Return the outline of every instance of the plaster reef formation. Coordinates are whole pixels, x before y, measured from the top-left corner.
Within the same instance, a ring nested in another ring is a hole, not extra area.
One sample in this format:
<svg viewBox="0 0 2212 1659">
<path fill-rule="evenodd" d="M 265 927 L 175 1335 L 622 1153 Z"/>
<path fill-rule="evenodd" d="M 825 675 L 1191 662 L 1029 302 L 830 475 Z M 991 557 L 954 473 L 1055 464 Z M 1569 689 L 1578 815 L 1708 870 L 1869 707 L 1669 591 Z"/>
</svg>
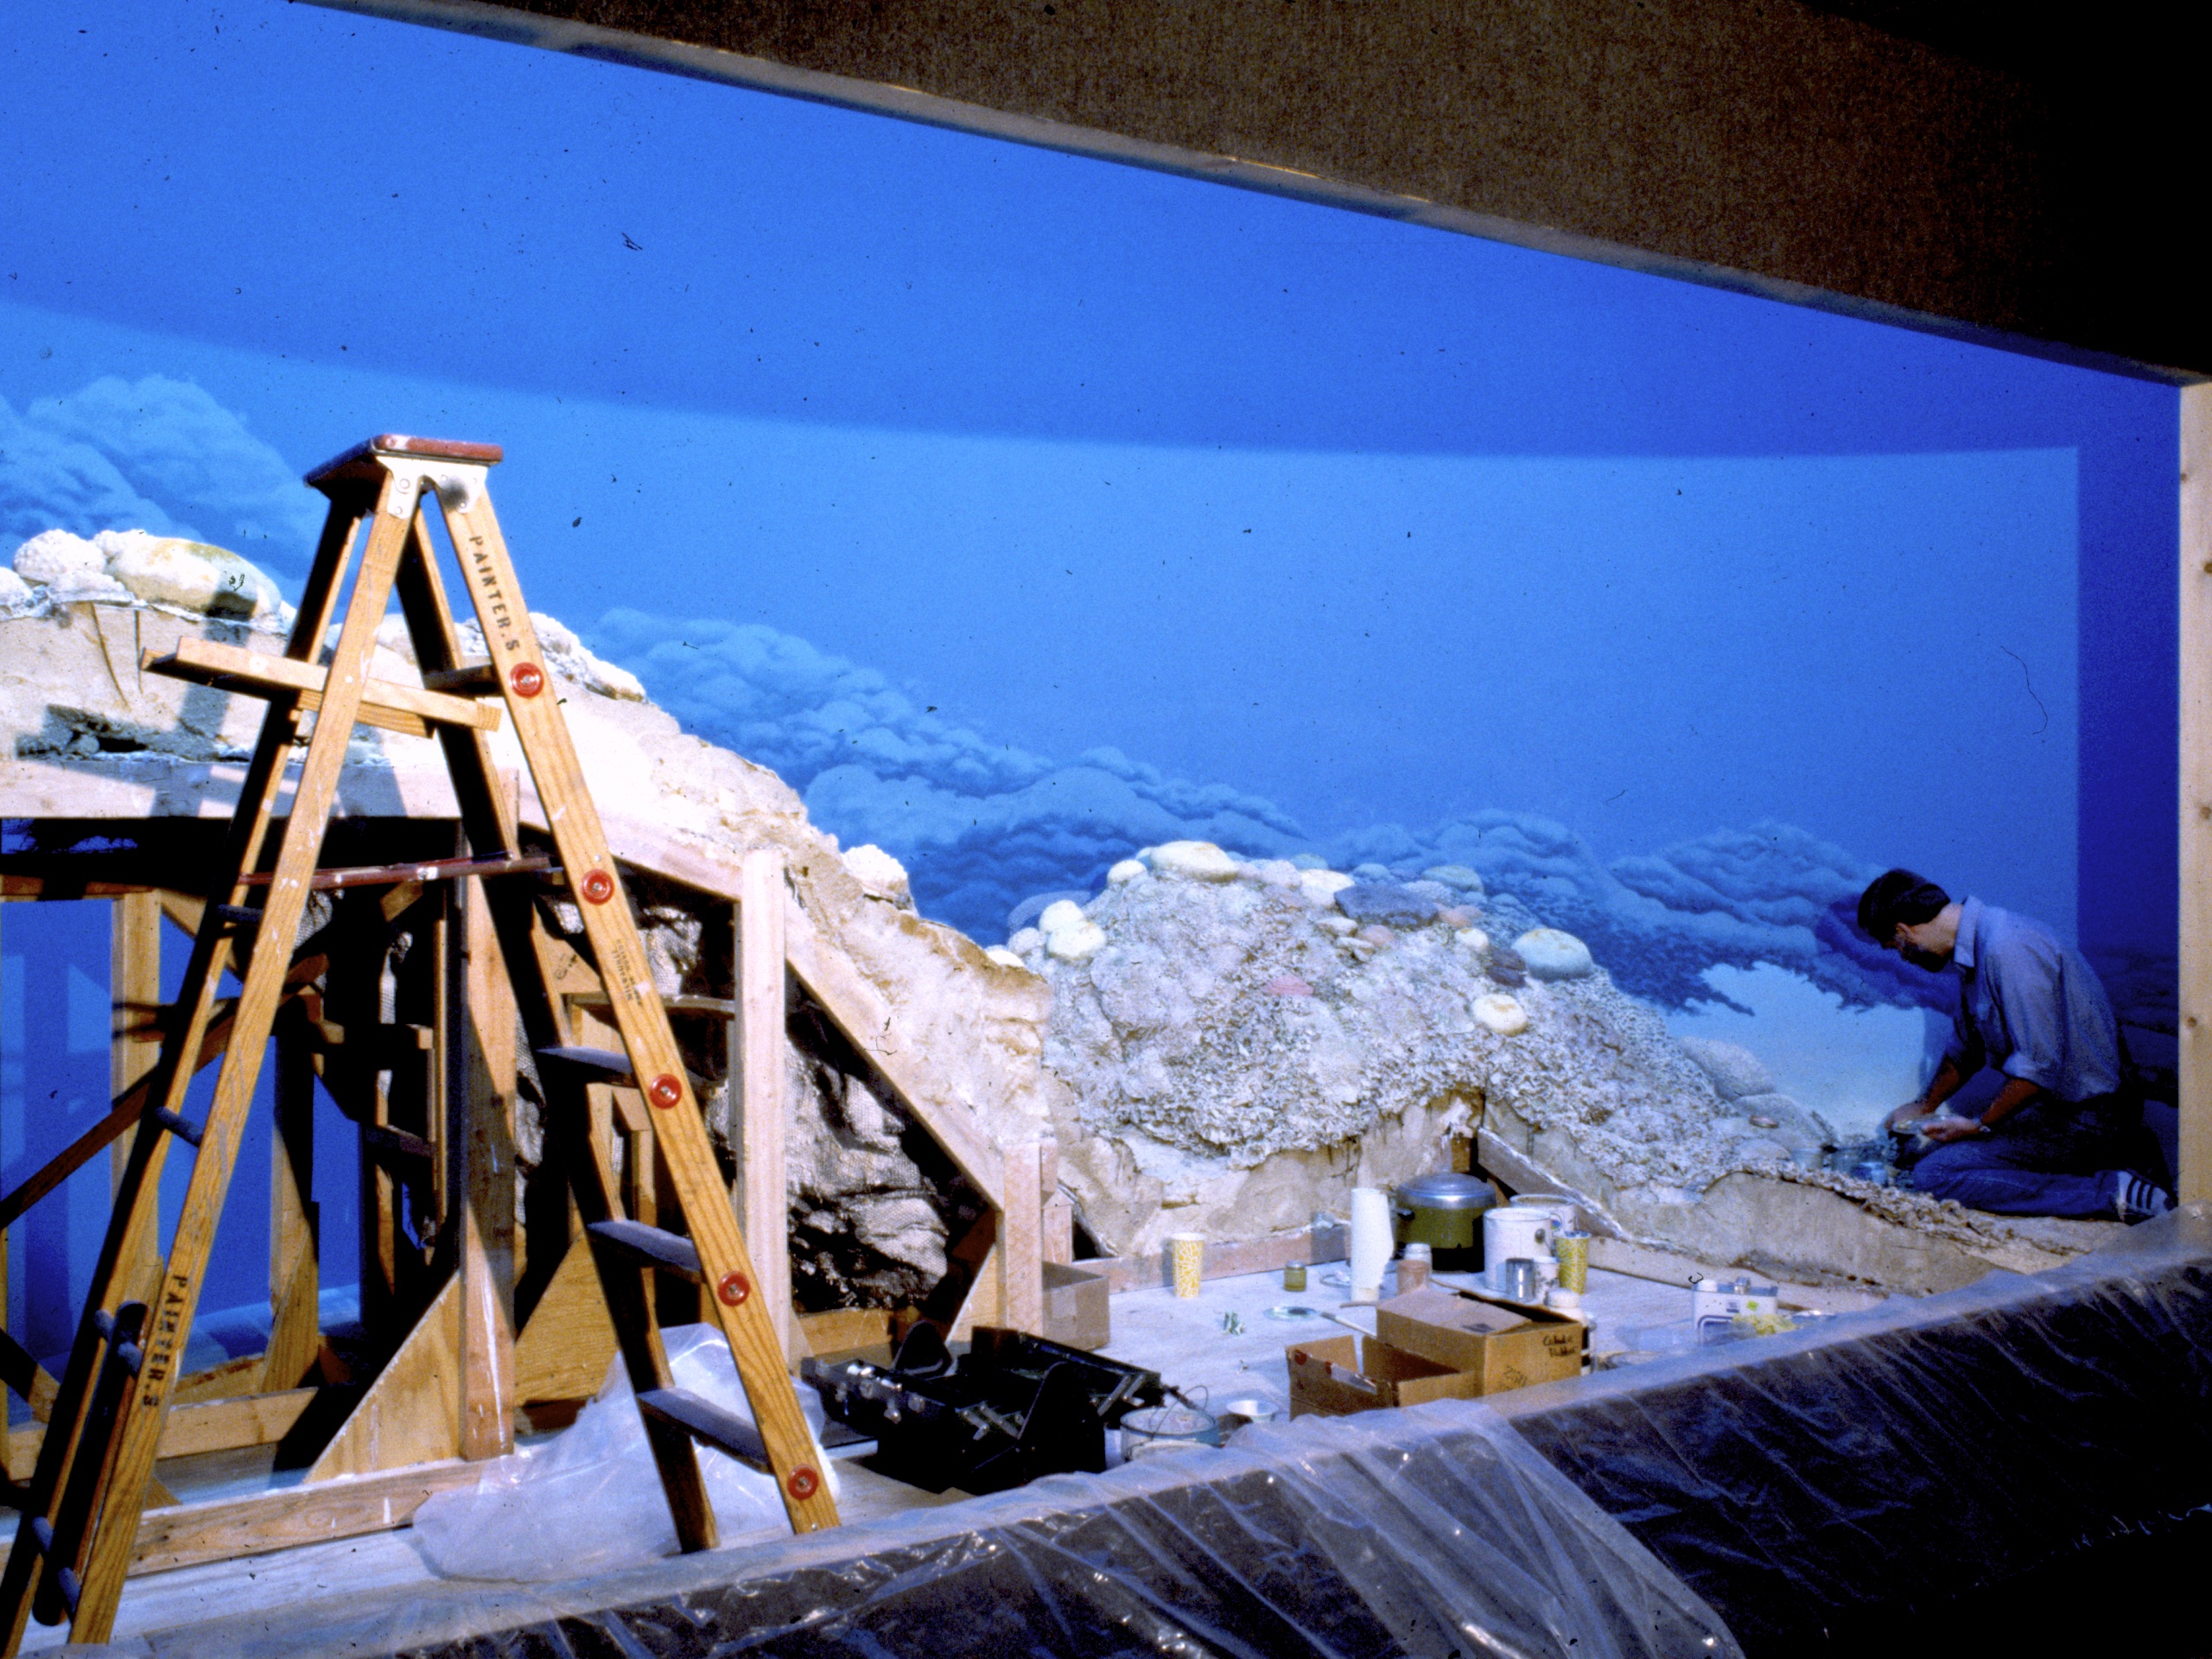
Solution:
<svg viewBox="0 0 2212 1659">
<path fill-rule="evenodd" d="M 555 618 L 532 615 L 572 737 L 619 855 L 662 994 L 732 995 L 732 924 L 729 903 L 638 867 L 658 845 L 727 878 L 744 849 L 772 845 L 785 853 L 787 887 L 821 940 L 856 969 L 874 1039 L 919 1056 L 941 1108 L 974 1113 L 988 1142 L 1012 1147 L 1043 1133 L 1054 1085 L 1039 1064 L 1046 988 L 1029 974 L 997 967 L 964 935 L 917 916 L 899 862 L 872 846 L 846 850 L 808 824 L 802 802 L 774 774 L 682 732 L 626 671 L 594 656 Z M 181 637 L 200 636 L 272 653 L 281 651 L 292 616 L 264 575 L 223 550 L 124 531 L 88 540 L 53 531 L 28 543 L 0 578 L 0 814 L 36 819 L 227 817 L 264 713 L 264 703 L 138 671 L 140 652 L 167 652 Z M 836 1027 L 793 990 L 786 1132 L 796 1291 L 807 1307 L 911 1302 L 944 1275 L 946 1239 L 978 1211 L 977 1196 Z M 336 810 L 344 816 L 452 817 L 455 810 L 435 741 L 363 728 L 353 738 Z M 676 1020 L 717 1149 L 730 1160 L 730 1062 L 718 1020 Z M 548 1200 L 533 1192 L 543 1143 L 537 1085 L 525 1057 L 516 1128 L 523 1213 Z M 416 677 L 404 625 L 387 618 L 371 672 L 404 683 Z M 118 556 L 158 541 L 168 580 L 157 588 Z M 520 752 L 505 727 L 491 739 L 497 767 L 520 770 Z M 554 898 L 546 911 L 556 932 L 581 933 L 573 907 Z M 396 963 L 412 944 L 403 932 L 390 947 Z M 464 650 L 480 643 L 462 623 Z"/>
<path fill-rule="evenodd" d="M 1473 1135 L 1483 1163 L 1513 1188 L 1573 1191 L 1598 1232 L 1786 1276 L 1923 1288 L 1974 1278 L 1990 1264 L 2044 1266 L 2102 1236 L 2097 1224 L 2002 1219 L 1792 1161 L 1792 1151 L 1834 1139 L 1824 1119 L 1782 1092 L 1758 1058 L 1733 1044 L 1673 1038 L 1655 1010 L 1618 989 L 1586 946 L 1461 866 L 1403 873 L 1370 864 L 1344 874 L 1279 860 L 1242 861 L 1208 843 L 1174 842 L 1116 866 L 1098 897 L 1018 909 L 1004 955 L 1049 979 L 1054 990 L 1045 1061 L 1074 1091 L 1063 1160 L 1093 1234 L 1120 1249 L 1157 1249 L 1173 1230 L 1243 1237 L 1306 1225 L 1313 1211 L 1344 1211 L 1351 1185 L 1389 1183 L 1438 1165 L 1447 1136 Z"/>
<path fill-rule="evenodd" d="M 1452 1135 L 1474 1133 L 1482 1163 L 1513 1187 L 1574 1191 L 1595 1229 L 1728 1267 L 1923 1290 L 1967 1281 L 1994 1265 L 2031 1270 L 2091 1247 L 2109 1230 L 2093 1224 L 2006 1221 L 1788 1162 L 1788 1148 L 1828 1138 L 1817 1117 L 1777 1091 L 1756 1058 L 1725 1044 L 1676 1043 L 1652 1008 L 1620 991 L 1586 944 L 1462 866 L 1329 872 L 1315 859 L 1243 861 L 1207 842 L 1172 842 L 1114 866 L 1104 892 L 1046 894 L 1017 908 L 1008 944 L 990 949 L 918 915 L 898 861 L 872 846 L 841 852 L 775 774 L 682 732 L 626 672 L 594 657 L 557 620 L 535 618 L 576 746 L 630 881 L 662 993 L 730 994 L 728 905 L 636 868 L 646 840 L 727 874 L 745 848 L 782 849 L 791 893 L 824 942 L 855 965 L 884 1041 L 925 1058 L 928 1085 L 1002 1147 L 1057 1134 L 1064 1181 L 1093 1238 L 1116 1255 L 1158 1249 L 1168 1232 L 1193 1227 L 1224 1240 L 1303 1229 L 1316 1211 L 1344 1211 L 1351 1185 L 1392 1182 L 1438 1166 Z M 26 543 L 0 581 L 0 798 L 10 817 L 227 816 L 263 705 L 137 671 L 138 655 L 193 632 L 275 652 L 291 619 L 266 575 L 223 550 L 127 531 L 85 539 L 53 531 Z M 944 1272 L 946 1245 L 977 1199 L 834 1024 L 793 992 L 788 1162 L 796 1289 L 808 1307 L 915 1300 Z M 351 747 L 338 810 L 361 817 L 454 814 L 433 742 L 365 728 Z M 729 1154 L 729 1060 L 717 1032 L 679 1022 L 716 1143 Z M 518 1127 L 526 1211 L 542 1143 L 534 1081 L 525 1077 Z M 404 627 L 389 619 L 372 672 L 413 677 Z M 505 730 L 493 738 L 496 765 L 521 765 Z M 574 934 L 577 918 L 552 902 L 556 929 Z"/>
</svg>

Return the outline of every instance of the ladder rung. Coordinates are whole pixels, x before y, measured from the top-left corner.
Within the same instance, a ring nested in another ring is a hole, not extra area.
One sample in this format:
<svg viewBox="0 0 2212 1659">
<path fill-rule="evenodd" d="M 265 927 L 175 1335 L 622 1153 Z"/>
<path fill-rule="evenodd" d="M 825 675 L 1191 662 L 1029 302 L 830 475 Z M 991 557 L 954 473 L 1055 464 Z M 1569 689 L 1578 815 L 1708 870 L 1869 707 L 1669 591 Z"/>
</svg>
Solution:
<svg viewBox="0 0 2212 1659">
<path fill-rule="evenodd" d="M 636 1397 L 641 1411 L 685 1429 L 696 1440 L 743 1462 L 768 1467 L 766 1446 L 753 1424 L 687 1390 L 671 1388 L 644 1391 Z"/>
<path fill-rule="evenodd" d="M 423 676 L 424 684 L 427 689 L 451 695 L 471 697 L 499 696 L 504 691 L 493 664 L 487 660 L 445 670 L 425 671 Z"/>
<path fill-rule="evenodd" d="M 733 1017 L 739 1012 L 740 1004 L 734 999 L 685 995 L 664 996 L 661 1000 L 664 1009 L 669 1014 L 699 1014 Z M 567 999 L 572 1007 L 592 1010 L 612 1007 L 612 999 L 604 992 L 570 993 Z"/>
<path fill-rule="evenodd" d="M 54 1534 L 51 1522 L 42 1516 L 35 1516 L 31 1519 L 30 1532 L 33 1543 L 49 1565 L 55 1588 L 69 1613 L 73 1617 L 79 1604 L 81 1591 L 77 1574 L 70 1567 L 54 1563 Z"/>
<path fill-rule="evenodd" d="M 432 1144 L 423 1138 L 388 1125 L 372 1124 L 363 1127 L 363 1141 L 372 1149 L 395 1157 L 431 1164 L 435 1163 L 435 1153 Z"/>
<path fill-rule="evenodd" d="M 594 1074 L 592 1080 L 630 1087 L 638 1086 L 628 1056 L 619 1051 L 574 1046 L 543 1047 L 534 1051 L 537 1058 Z"/>
<path fill-rule="evenodd" d="M 167 1131 L 197 1149 L 201 1144 L 203 1131 L 200 1126 L 194 1124 L 169 1109 L 158 1107 L 151 1115 L 156 1122 Z"/>
<path fill-rule="evenodd" d="M 140 664 L 143 670 L 221 690 L 265 696 L 280 694 L 296 695 L 302 709 L 319 709 L 328 675 L 322 666 L 278 655 L 255 652 L 218 641 L 185 638 L 165 657 L 147 650 Z M 365 680 L 357 717 L 360 722 L 415 735 L 428 735 L 431 725 L 441 724 L 493 732 L 504 718 L 499 707 L 372 677 Z"/>
<path fill-rule="evenodd" d="M 31 1521 L 30 1530 L 32 1541 L 41 1554 L 50 1557 L 54 1548 L 54 1530 L 50 1521 L 43 1516 L 35 1516 Z"/>
<path fill-rule="evenodd" d="M 219 921 L 236 926 L 258 926 L 263 918 L 263 912 L 257 908 L 226 904 L 210 906 L 213 913 Z"/>
<path fill-rule="evenodd" d="M 623 1218 L 590 1224 L 587 1230 L 594 1237 L 636 1262 L 639 1266 L 671 1271 L 697 1284 L 704 1281 L 696 1248 L 690 1239 L 642 1223 Z"/>
</svg>

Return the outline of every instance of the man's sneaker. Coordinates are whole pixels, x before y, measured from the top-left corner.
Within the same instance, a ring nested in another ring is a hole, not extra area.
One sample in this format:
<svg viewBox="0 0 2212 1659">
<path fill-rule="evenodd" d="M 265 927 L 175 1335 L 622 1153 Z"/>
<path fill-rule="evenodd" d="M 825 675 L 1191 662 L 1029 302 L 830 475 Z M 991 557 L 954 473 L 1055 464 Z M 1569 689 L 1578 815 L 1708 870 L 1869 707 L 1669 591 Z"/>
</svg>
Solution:
<svg viewBox="0 0 2212 1659">
<path fill-rule="evenodd" d="M 2171 1195 L 2165 1190 L 2139 1176 L 2123 1173 L 2119 1182 L 2114 1211 L 2120 1220 L 2128 1223 L 2140 1222 L 2168 1212 L 2174 1207 Z"/>
</svg>

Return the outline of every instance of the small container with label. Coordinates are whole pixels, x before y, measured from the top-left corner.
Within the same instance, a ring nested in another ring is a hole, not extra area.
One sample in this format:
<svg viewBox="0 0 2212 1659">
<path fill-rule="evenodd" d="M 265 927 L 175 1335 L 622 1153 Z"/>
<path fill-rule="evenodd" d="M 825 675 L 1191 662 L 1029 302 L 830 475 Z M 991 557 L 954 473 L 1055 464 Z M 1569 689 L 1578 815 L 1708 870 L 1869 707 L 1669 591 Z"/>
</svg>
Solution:
<svg viewBox="0 0 2212 1659">
<path fill-rule="evenodd" d="M 1307 1287 L 1307 1270 L 1306 1263 L 1300 1262 L 1287 1263 L 1282 1271 L 1282 1287 L 1288 1292 L 1304 1292 Z"/>
<path fill-rule="evenodd" d="M 1406 1246 L 1396 1269 L 1396 1291 L 1401 1294 L 1425 1287 L 1430 1282 L 1433 1268 L 1433 1254 L 1431 1247 L 1424 1243 L 1414 1243 Z"/>
</svg>

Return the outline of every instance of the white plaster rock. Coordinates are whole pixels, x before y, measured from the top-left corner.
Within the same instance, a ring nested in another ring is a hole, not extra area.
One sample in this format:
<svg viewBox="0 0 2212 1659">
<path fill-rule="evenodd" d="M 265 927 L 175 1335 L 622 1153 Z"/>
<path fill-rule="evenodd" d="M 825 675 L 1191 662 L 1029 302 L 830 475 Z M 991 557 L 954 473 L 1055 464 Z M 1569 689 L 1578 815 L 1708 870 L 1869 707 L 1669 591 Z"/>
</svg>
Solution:
<svg viewBox="0 0 2212 1659">
<path fill-rule="evenodd" d="M 97 544 L 62 530 L 54 528 L 30 538 L 18 547 L 11 563 L 16 574 L 26 582 L 44 587 L 49 598 L 55 602 L 133 603 L 134 594 L 107 573 L 105 554 Z"/>
<path fill-rule="evenodd" d="M 1528 1014 L 1519 1001 L 1509 993 L 1493 992 L 1477 998 L 1471 1007 L 1474 1016 L 1487 1030 L 1501 1036 L 1516 1036 L 1525 1031 L 1529 1024 Z"/>
<path fill-rule="evenodd" d="M 0 615 L 11 616 L 24 614 L 41 604 L 40 593 L 11 569 L 0 569 Z"/>
<path fill-rule="evenodd" d="M 1455 943 L 1461 948 L 1478 956 L 1489 950 L 1491 943 L 1488 934 L 1479 927 L 1469 926 L 1456 931 L 1454 935 Z"/>
<path fill-rule="evenodd" d="M 1025 957 L 1042 949 L 1046 942 L 1046 936 L 1041 930 L 1034 927 L 1023 927 L 1012 934 L 1006 944 L 1007 949 Z"/>
<path fill-rule="evenodd" d="M 1681 1047 L 1711 1079 L 1716 1093 L 1725 1101 L 1735 1102 L 1747 1096 L 1768 1095 L 1777 1090 L 1777 1082 L 1768 1067 L 1756 1054 L 1741 1046 L 1719 1039 L 1690 1036 L 1679 1039 Z"/>
<path fill-rule="evenodd" d="M 843 851 L 841 855 L 846 866 L 868 895 L 910 910 L 913 907 L 908 872 L 896 857 L 874 843 L 866 843 Z"/>
<path fill-rule="evenodd" d="M 1582 978 L 1592 972 L 1595 963 L 1586 945 L 1573 935 L 1553 928 L 1537 928 L 1525 932 L 1515 941 L 1514 950 L 1522 957 L 1528 976 L 1537 979 L 1556 981 Z"/>
<path fill-rule="evenodd" d="M 1821 1115 L 1785 1094 L 1770 1092 L 1739 1096 L 1731 1103 L 1733 1110 L 1756 1121 L 1759 1118 L 1771 1118 L 1777 1126 L 1770 1134 L 1792 1147 L 1817 1147 L 1834 1142 L 1837 1138 L 1834 1129 Z"/>
<path fill-rule="evenodd" d="M 1026 965 L 1021 957 L 1007 946 L 997 945 L 986 948 L 984 954 L 991 961 L 1002 966 L 1018 969 L 1026 969 Z"/>
<path fill-rule="evenodd" d="M 1304 892 L 1317 904 L 1332 903 L 1337 893 L 1355 884 L 1354 878 L 1349 874 L 1325 868 L 1308 868 L 1300 872 L 1300 885 Z"/>
<path fill-rule="evenodd" d="M 1147 874 L 1147 866 L 1136 858 L 1122 859 L 1114 864 L 1106 874 L 1109 885 L 1120 886 Z"/>
<path fill-rule="evenodd" d="M 1484 885 L 1479 874 L 1468 866 L 1456 864 L 1447 864 L 1430 868 L 1421 872 L 1424 880 L 1439 883 L 1468 895 L 1479 897 L 1484 893 Z"/>
<path fill-rule="evenodd" d="M 1036 925 L 1046 935 L 1048 940 L 1055 934 L 1067 929 L 1082 925 L 1085 920 L 1083 906 L 1072 900 L 1063 899 L 1050 904 L 1039 916 Z"/>
<path fill-rule="evenodd" d="M 1089 921 L 1079 920 L 1072 925 L 1062 927 L 1047 934 L 1045 948 L 1048 955 L 1058 961 L 1074 963 L 1087 961 L 1105 946 L 1107 938 L 1101 929 Z"/>
<path fill-rule="evenodd" d="M 1211 882 L 1232 881 L 1240 869 L 1236 860 L 1214 843 L 1197 841 L 1174 841 L 1150 849 L 1149 864 L 1154 874 Z"/>
<path fill-rule="evenodd" d="M 219 547 L 175 537 L 156 537 L 141 531 L 108 531 L 95 539 L 105 559 L 105 570 L 142 603 L 247 623 L 276 617 L 287 607 L 275 582 L 250 561 Z"/>
</svg>

